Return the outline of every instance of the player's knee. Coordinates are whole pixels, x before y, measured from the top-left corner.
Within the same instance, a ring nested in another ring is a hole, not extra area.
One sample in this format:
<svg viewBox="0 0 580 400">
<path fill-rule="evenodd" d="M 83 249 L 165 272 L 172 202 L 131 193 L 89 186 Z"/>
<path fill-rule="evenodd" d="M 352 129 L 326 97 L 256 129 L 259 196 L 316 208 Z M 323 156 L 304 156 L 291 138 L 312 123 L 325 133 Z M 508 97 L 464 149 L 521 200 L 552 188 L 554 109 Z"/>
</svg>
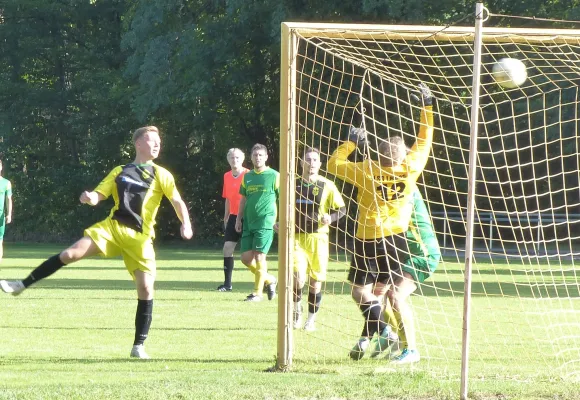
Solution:
<svg viewBox="0 0 580 400">
<path fill-rule="evenodd" d="M 149 300 L 153 299 L 154 292 L 154 288 L 153 285 L 152 285 L 144 283 L 137 285 L 138 298 L 141 300 Z"/>
<path fill-rule="evenodd" d="M 296 287 L 303 288 L 305 284 L 305 277 L 304 277 L 299 274 L 295 274 L 294 278 L 295 284 Z"/>
<path fill-rule="evenodd" d="M 69 264 L 73 262 L 78 261 L 82 256 L 81 251 L 78 250 L 80 249 L 72 248 L 68 248 L 61 252 L 59 256 L 60 256 L 61 261 L 66 264 Z"/>
<path fill-rule="evenodd" d="M 226 257 L 232 257 L 235 249 L 236 243 L 237 242 L 231 242 L 227 241 L 229 242 L 225 242 L 223 248 L 223 256 Z"/>
<path fill-rule="evenodd" d="M 248 266 L 252 265 L 253 261 L 253 256 L 250 252 L 250 254 L 246 253 L 243 253 L 241 256 L 241 260 L 244 265 Z"/>
</svg>

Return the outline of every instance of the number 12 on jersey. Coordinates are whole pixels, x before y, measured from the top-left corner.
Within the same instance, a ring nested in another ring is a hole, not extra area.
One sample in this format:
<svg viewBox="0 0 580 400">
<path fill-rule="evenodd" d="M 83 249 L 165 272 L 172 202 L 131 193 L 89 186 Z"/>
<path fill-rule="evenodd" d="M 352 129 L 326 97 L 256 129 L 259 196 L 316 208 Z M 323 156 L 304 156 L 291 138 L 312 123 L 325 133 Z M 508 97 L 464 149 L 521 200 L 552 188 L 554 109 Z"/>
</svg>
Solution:
<svg viewBox="0 0 580 400">
<path fill-rule="evenodd" d="M 376 191 L 377 195 L 381 200 L 386 201 L 391 201 L 400 198 L 405 190 L 406 186 L 404 182 L 397 182 L 389 184 L 380 184 L 376 187 Z"/>
</svg>

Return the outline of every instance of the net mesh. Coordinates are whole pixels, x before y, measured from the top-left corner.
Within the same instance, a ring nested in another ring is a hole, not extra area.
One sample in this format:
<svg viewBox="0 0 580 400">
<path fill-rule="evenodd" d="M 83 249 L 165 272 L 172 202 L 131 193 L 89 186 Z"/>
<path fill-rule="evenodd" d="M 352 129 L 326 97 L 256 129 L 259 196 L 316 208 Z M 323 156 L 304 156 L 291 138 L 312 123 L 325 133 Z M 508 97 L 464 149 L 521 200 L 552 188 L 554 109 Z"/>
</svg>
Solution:
<svg viewBox="0 0 580 400">
<path fill-rule="evenodd" d="M 475 194 L 475 215 L 470 374 L 480 376 L 559 376 L 580 378 L 580 272 L 574 260 L 579 256 L 580 210 L 578 118 L 579 98 L 580 36 L 538 32 L 498 33 L 488 32 L 483 35 L 481 89 Z M 444 256 L 435 273 L 418 287 L 411 297 L 421 361 L 412 368 L 448 375 L 460 375 L 467 202 L 474 40 L 473 32 L 434 29 L 417 31 L 294 30 L 297 39 L 296 68 L 296 153 L 300 163 L 304 147 L 319 147 L 324 162 L 345 138 L 350 126 L 363 126 L 371 135 L 370 158 L 379 139 L 394 134 L 401 135 L 411 147 L 418 131 L 420 108 L 411 96 L 422 81 L 433 91 L 435 132 L 431 155 L 418 184 L 427 205 Z M 295 368 L 310 368 L 321 363 L 339 368 L 371 368 L 387 365 L 388 359 L 350 361 L 347 354 L 359 336 L 364 318 L 350 296 L 350 285 L 346 280 L 352 249 L 357 214 L 356 189 L 327 173 L 325 162 L 320 174 L 336 182 L 347 204 L 347 215 L 331 231 L 331 262 L 315 332 L 294 331 Z M 491 78 L 492 65 L 505 56 L 524 61 L 529 77 L 522 86 L 507 91 Z M 361 161 L 366 156 L 358 152 L 352 161 Z"/>
</svg>

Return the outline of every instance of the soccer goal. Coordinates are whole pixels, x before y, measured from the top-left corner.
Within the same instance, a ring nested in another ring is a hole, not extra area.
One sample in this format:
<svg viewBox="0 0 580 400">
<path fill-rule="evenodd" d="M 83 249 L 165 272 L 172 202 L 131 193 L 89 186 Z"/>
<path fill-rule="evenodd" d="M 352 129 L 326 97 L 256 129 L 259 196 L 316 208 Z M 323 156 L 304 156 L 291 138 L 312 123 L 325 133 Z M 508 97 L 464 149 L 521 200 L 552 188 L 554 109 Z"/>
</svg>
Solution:
<svg viewBox="0 0 580 400">
<path fill-rule="evenodd" d="M 489 14 L 479 3 L 471 27 L 400 26 L 287 23 L 282 24 L 281 115 L 280 287 L 277 366 L 304 369 L 330 368 L 345 371 L 389 367 L 389 357 L 351 361 L 347 354 L 359 336 L 363 319 L 351 296 L 347 278 L 357 218 L 356 190 L 327 172 L 326 161 L 348 134 L 350 127 L 363 127 L 370 135 L 368 154 L 353 153 L 353 161 L 376 157 L 376 143 L 389 134 L 402 136 L 409 147 L 419 131 L 421 104 L 416 102 L 418 83 L 425 83 L 433 93 L 434 138 L 430 158 L 418 182 L 444 255 L 434 274 L 420 285 L 411 297 L 421 361 L 404 368 L 447 376 L 493 378 L 534 377 L 580 379 L 580 183 L 580 30 L 511 29 L 482 26 Z M 296 178 L 299 174 L 304 148 L 319 147 L 323 162 L 321 175 L 335 182 L 347 205 L 347 216 L 330 230 L 331 259 L 315 332 L 292 328 L 292 274 Z M 528 76 L 519 87 L 501 87 L 492 75 L 493 68 L 503 57 L 522 61 Z"/>
</svg>

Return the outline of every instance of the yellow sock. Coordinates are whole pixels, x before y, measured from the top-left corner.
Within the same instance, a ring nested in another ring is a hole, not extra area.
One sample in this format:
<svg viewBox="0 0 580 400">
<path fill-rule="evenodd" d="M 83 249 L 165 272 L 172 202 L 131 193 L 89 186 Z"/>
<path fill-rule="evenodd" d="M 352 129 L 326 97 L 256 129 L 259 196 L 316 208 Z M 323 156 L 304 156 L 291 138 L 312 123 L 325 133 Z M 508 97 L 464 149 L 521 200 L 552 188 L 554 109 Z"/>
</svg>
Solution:
<svg viewBox="0 0 580 400">
<path fill-rule="evenodd" d="M 256 265 L 255 261 L 251 261 L 253 262 L 249 265 L 247 265 L 247 267 L 250 271 L 251 272 L 254 274 L 256 274 Z"/>
<path fill-rule="evenodd" d="M 398 331 L 397 333 L 399 337 L 399 341 L 403 347 L 408 347 L 408 344 L 405 329 L 405 324 L 401 315 L 398 311 L 393 310 L 393 312 L 398 321 L 401 321 L 401 325 L 400 323 Z"/>
<path fill-rule="evenodd" d="M 255 275 L 255 279 L 254 294 L 256 294 L 260 296 L 262 295 L 263 287 L 266 280 L 267 275 L 267 266 L 266 262 L 256 262 Z"/>
<path fill-rule="evenodd" d="M 399 334 L 399 323 L 394 311 L 388 298 L 387 298 L 385 302 L 384 309 L 385 322 L 389 324 L 393 329 L 395 333 Z"/>
</svg>

